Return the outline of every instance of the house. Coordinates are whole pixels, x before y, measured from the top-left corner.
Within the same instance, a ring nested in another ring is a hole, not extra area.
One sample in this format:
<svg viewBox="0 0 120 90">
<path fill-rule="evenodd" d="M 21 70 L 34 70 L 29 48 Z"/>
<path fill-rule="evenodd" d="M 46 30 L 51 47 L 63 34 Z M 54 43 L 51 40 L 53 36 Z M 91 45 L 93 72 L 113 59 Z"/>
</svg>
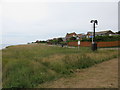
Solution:
<svg viewBox="0 0 120 90">
<path fill-rule="evenodd" d="M 82 33 L 83 34 L 77 34 L 77 39 L 79 40 L 83 40 L 81 39 L 86 37 L 86 35 Z"/>
<path fill-rule="evenodd" d="M 66 42 L 68 39 L 69 41 L 71 37 L 74 37 L 78 40 L 83 40 L 81 39 L 86 37 L 87 36 L 83 33 L 79 34 L 76 34 L 74 31 L 73 33 L 67 33 L 65 38 Z"/>
<path fill-rule="evenodd" d="M 110 30 L 105 31 L 95 32 L 95 36 L 105 36 L 106 35 L 111 36 L 115 34 L 115 33 Z M 92 36 L 93 32 L 87 32 L 87 34 L 86 38 L 92 38 L 93 36 L 93 34 Z"/>
<path fill-rule="evenodd" d="M 73 33 L 67 33 L 65 38 L 67 42 L 68 39 L 69 41 L 71 37 L 77 37 L 77 35 L 74 31 Z"/>
</svg>

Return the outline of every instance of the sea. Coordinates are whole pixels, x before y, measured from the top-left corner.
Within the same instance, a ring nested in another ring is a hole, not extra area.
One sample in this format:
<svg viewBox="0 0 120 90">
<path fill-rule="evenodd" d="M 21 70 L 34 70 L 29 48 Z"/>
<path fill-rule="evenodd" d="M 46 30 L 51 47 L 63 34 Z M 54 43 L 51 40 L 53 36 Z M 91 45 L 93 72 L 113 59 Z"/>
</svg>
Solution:
<svg viewBox="0 0 120 90">
<path fill-rule="evenodd" d="M 3 49 L 4 49 L 8 46 L 15 45 L 24 45 L 25 43 L 21 44 L 0 44 L 0 50 Z"/>
<path fill-rule="evenodd" d="M 6 48 L 7 46 L 11 46 L 11 44 L 0 44 L 0 50 Z"/>
</svg>

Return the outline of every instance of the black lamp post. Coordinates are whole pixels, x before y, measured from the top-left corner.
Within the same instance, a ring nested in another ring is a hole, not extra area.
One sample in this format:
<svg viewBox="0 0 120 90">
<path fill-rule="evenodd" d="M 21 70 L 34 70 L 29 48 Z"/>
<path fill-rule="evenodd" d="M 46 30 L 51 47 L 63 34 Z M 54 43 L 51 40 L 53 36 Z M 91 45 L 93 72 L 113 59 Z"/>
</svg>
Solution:
<svg viewBox="0 0 120 90">
<path fill-rule="evenodd" d="M 97 50 L 97 43 L 95 41 L 95 25 L 98 25 L 98 21 L 96 20 L 91 20 L 90 23 L 93 23 L 93 37 L 92 48 L 90 48 L 94 51 Z"/>
</svg>

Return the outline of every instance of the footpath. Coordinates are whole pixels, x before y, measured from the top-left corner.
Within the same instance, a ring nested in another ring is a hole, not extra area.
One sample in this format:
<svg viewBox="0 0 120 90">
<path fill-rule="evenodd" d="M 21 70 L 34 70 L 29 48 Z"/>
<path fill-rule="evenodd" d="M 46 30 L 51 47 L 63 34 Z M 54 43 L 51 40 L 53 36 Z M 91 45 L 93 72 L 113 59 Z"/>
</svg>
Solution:
<svg viewBox="0 0 120 90">
<path fill-rule="evenodd" d="M 47 88 L 117 88 L 118 86 L 118 58 L 113 59 L 108 61 L 102 62 L 104 63 L 97 64 L 89 68 L 80 70 L 76 70 L 75 74 L 73 76 L 65 78 L 61 78 L 55 81 L 47 82 L 38 86 L 38 87 Z"/>
</svg>

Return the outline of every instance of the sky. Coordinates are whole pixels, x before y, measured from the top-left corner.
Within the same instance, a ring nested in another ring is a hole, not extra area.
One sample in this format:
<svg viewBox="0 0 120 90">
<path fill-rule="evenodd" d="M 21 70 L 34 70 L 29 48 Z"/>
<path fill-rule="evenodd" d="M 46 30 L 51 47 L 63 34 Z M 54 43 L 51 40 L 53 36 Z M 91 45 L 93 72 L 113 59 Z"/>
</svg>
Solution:
<svg viewBox="0 0 120 90">
<path fill-rule="evenodd" d="M 89 21 L 94 19 L 98 20 L 98 26 L 96 26 L 96 31 L 113 30 L 111 31 L 117 32 L 118 30 L 118 0 L 113 1 L 111 0 L 104 0 L 106 1 L 102 2 L 99 0 L 92 0 L 88 2 L 88 0 L 78 0 L 63 0 L 55 0 L 43 0 L 2 0 L 0 4 L 0 17 L 1 15 L 0 22 L 0 27 L 1 31 L 0 35 L 2 39 L 2 43 L 5 44 L 12 44 L 10 45 L 19 44 L 24 44 L 30 42 L 32 42 L 38 40 L 45 40 L 58 37 L 63 37 L 68 33 L 76 32 L 77 34 L 82 33 L 87 33 L 88 31 L 92 31 L 92 25 Z"/>
</svg>

